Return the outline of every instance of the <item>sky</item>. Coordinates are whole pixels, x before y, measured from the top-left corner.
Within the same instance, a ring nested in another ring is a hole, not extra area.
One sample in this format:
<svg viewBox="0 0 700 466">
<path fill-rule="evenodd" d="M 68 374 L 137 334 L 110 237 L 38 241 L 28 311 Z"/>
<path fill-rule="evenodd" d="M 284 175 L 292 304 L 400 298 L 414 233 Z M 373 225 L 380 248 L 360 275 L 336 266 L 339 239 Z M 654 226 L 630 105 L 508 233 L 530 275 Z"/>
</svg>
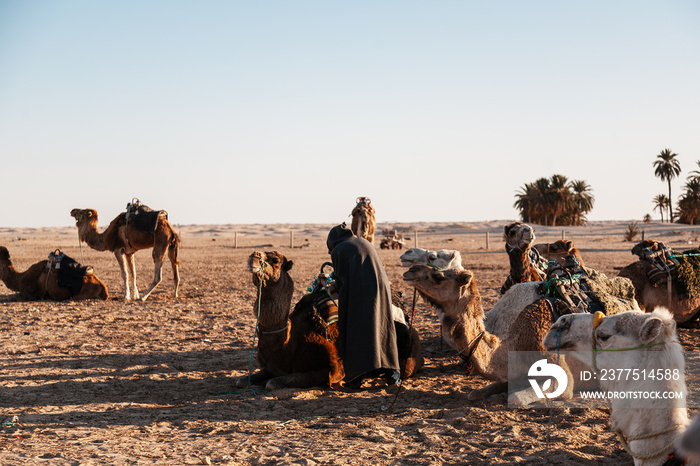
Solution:
<svg viewBox="0 0 700 466">
<path fill-rule="evenodd" d="M 378 222 L 459 222 L 518 219 L 514 196 L 525 183 L 556 174 L 588 182 L 596 199 L 588 220 L 641 220 L 646 213 L 658 219 L 651 198 L 669 190 L 654 174 L 653 162 L 665 147 L 677 153 L 682 172 L 672 185 L 674 203 L 700 156 L 700 1 L 544 1 L 397 0 L 309 1 L 184 1 L 0 0 L 0 227 L 73 226 L 72 208 L 95 208 L 104 226 L 134 198 L 153 208 L 167 210 L 174 224 L 335 223 L 346 221 L 359 195 L 371 198 Z"/>
</svg>

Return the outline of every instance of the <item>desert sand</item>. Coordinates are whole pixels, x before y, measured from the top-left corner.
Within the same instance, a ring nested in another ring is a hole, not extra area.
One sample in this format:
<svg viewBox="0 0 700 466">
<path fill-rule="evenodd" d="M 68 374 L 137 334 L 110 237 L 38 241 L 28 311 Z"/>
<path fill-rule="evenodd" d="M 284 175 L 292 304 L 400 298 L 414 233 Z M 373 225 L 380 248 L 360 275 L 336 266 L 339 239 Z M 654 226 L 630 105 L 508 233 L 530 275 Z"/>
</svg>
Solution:
<svg viewBox="0 0 700 466">
<path fill-rule="evenodd" d="M 278 224 L 274 225 L 175 225 L 181 236 L 181 297 L 173 298 L 169 263 L 164 267 L 164 280 L 147 302 L 122 302 L 123 286 L 114 255 L 79 246 L 76 228 L 0 229 L 0 245 L 7 246 L 17 269 L 24 270 L 56 248 L 94 269 L 110 290 L 109 301 L 67 302 L 26 302 L 0 283 L 0 381 L 0 465 L 46 464 L 51 465 L 333 464 L 427 465 L 450 464 L 633 464 L 610 429 L 608 409 L 587 407 L 557 409 L 509 408 L 505 396 L 497 396 L 480 403 L 467 401 L 469 390 L 487 385 L 487 380 L 465 374 L 454 351 L 440 341 L 436 314 L 418 299 L 413 323 L 420 333 L 426 364 L 416 377 L 405 381 L 397 398 L 380 386 L 356 393 L 322 388 L 277 390 L 270 393 L 233 389 L 232 379 L 258 367 L 251 349 L 255 323 L 253 307 L 256 290 L 246 269 L 247 256 L 254 250 L 278 250 L 294 261 L 295 301 L 302 296 L 328 257 L 324 236 L 333 225 Z M 407 247 L 459 249 L 465 267 L 474 272 L 487 311 L 493 306 L 509 269 L 501 232 L 508 220 L 477 223 L 429 224 L 379 224 L 378 228 L 406 227 Z M 589 266 L 611 276 L 636 259 L 623 237 L 628 222 L 594 222 L 584 227 L 535 227 L 539 243 L 572 238 Z M 661 240 L 679 250 L 698 245 L 698 227 L 639 223 L 647 238 Z M 378 250 L 393 286 L 402 291 L 407 308 L 411 310 L 413 293 L 402 281 L 398 250 Z M 149 251 L 136 253 L 139 289 L 145 290 L 153 274 Z M 687 352 L 698 351 L 698 329 L 679 329 L 681 340 Z M 697 413 L 696 396 L 689 411 Z"/>
</svg>

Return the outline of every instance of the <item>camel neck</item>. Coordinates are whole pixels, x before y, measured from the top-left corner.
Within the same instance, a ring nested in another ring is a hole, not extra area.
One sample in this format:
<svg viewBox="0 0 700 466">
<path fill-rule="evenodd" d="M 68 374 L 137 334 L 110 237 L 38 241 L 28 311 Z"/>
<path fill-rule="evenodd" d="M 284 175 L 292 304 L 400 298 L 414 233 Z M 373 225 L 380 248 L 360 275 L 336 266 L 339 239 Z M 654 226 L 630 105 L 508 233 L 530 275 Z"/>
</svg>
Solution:
<svg viewBox="0 0 700 466">
<path fill-rule="evenodd" d="M 6 286 L 9 289 L 13 291 L 19 291 L 19 279 L 21 275 L 11 263 L 4 263 L 0 265 L 0 278 Z"/>
<path fill-rule="evenodd" d="M 101 251 L 107 250 L 104 240 L 104 234 L 98 233 L 96 225 L 87 224 L 79 228 L 79 234 L 80 240 L 84 241 L 89 247 L 96 250 Z"/>
</svg>

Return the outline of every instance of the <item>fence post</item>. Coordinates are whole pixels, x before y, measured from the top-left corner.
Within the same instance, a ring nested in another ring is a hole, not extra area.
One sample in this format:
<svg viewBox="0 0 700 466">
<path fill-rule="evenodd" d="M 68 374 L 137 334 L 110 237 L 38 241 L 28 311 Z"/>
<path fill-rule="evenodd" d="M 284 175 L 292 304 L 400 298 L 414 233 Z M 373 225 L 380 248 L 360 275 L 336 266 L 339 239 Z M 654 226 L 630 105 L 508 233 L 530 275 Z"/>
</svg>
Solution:
<svg viewBox="0 0 700 466">
<path fill-rule="evenodd" d="M 293 248 L 293 232 L 291 229 L 289 233 L 290 235 L 290 248 Z"/>
<path fill-rule="evenodd" d="M 566 235 L 564 230 L 562 230 L 562 240 L 565 240 L 566 239 Z"/>
<path fill-rule="evenodd" d="M 236 231 L 234 231 L 234 248 L 237 248 L 238 247 L 237 242 L 237 238 L 238 232 Z"/>
<path fill-rule="evenodd" d="M 418 241 L 417 243 L 418 235 L 418 231 L 415 229 L 413 229 L 414 235 L 414 247 L 417 248 L 418 246 Z"/>
<path fill-rule="evenodd" d="M 489 233 L 487 230 L 486 235 L 486 250 L 489 250 Z"/>
</svg>

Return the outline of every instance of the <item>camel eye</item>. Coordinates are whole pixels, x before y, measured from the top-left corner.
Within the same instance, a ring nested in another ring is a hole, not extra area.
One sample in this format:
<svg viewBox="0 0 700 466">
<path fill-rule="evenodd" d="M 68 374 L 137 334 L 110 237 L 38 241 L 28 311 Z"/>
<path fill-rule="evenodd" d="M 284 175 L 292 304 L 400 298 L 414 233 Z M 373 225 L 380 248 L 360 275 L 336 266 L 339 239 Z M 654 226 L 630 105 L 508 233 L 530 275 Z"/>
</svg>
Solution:
<svg viewBox="0 0 700 466">
<path fill-rule="evenodd" d="M 602 334 L 597 336 L 599 340 L 604 342 L 608 340 L 611 336 L 612 335 L 608 335 Z"/>
</svg>

